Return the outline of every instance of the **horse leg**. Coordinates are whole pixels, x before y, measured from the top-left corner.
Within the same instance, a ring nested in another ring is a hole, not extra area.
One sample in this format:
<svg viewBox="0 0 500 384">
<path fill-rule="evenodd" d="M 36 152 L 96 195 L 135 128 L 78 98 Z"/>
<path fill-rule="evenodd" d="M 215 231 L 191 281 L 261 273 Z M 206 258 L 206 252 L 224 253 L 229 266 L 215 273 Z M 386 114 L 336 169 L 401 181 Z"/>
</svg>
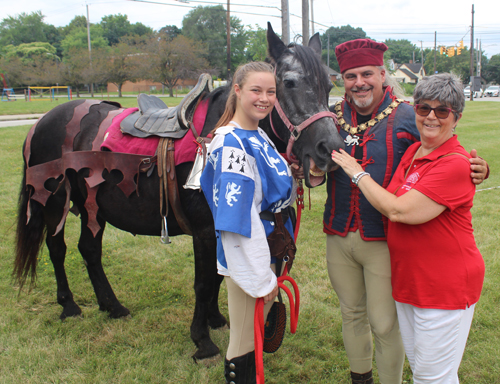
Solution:
<svg viewBox="0 0 500 384">
<path fill-rule="evenodd" d="M 191 337 L 198 349 L 193 356 L 194 361 L 219 355 L 220 349 L 214 344 L 210 337 L 208 325 L 214 328 L 222 327 L 227 324 L 227 320 L 220 312 L 218 306 L 218 293 L 222 277 L 217 274 L 216 261 L 216 242 L 213 227 L 209 225 L 204 228 L 199 228 L 197 232 L 193 232 L 193 243 L 195 258 L 195 281 L 194 285 L 196 300 L 192 324 L 191 325 Z"/>
<path fill-rule="evenodd" d="M 88 212 L 84 209 L 80 209 L 81 215 L 81 234 L 78 245 L 78 248 L 85 262 L 86 268 L 97 298 L 100 310 L 108 312 L 110 318 L 119 318 L 129 315 L 130 311 L 119 302 L 114 293 L 103 269 L 102 264 L 102 238 L 106 222 L 97 215 L 97 221 L 101 228 L 94 238 L 91 230 L 87 227 L 88 219 Z"/>
<path fill-rule="evenodd" d="M 216 329 L 221 328 L 227 325 L 227 320 L 220 312 L 218 299 L 219 297 L 220 285 L 223 281 L 224 277 L 218 274 L 215 267 L 215 281 L 213 285 L 213 291 L 211 300 L 209 306 L 209 311 L 208 324 L 212 329 Z"/>
<path fill-rule="evenodd" d="M 65 200 L 65 194 L 59 193 L 50 198 L 43 210 L 44 219 L 46 223 L 47 227 L 46 244 L 48 248 L 51 261 L 53 265 L 54 269 L 57 287 L 57 302 L 64 308 L 59 318 L 63 320 L 67 317 L 77 316 L 81 314 L 81 310 L 74 300 L 67 278 L 64 265 L 67 248 L 64 239 L 64 226 L 57 235 L 53 236 L 61 219 Z M 31 204 L 39 204 L 33 200 Z"/>
</svg>

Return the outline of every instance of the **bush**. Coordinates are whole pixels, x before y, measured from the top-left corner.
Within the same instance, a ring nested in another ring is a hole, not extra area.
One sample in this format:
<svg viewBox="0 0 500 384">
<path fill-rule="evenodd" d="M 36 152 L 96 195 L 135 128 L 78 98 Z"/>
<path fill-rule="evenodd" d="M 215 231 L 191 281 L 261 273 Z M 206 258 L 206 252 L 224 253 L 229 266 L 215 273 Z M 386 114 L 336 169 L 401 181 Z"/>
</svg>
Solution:
<svg viewBox="0 0 500 384">
<path fill-rule="evenodd" d="M 400 84 L 401 86 L 404 91 L 406 96 L 412 96 L 413 94 L 414 89 L 416 85 L 417 84 L 401 83 Z"/>
</svg>

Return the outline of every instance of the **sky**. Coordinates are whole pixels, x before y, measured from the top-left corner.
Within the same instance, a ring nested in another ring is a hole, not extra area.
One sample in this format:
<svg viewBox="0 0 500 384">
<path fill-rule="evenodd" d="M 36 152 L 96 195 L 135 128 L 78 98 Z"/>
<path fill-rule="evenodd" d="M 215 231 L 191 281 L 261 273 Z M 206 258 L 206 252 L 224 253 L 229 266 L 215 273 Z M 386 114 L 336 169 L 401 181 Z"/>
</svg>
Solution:
<svg viewBox="0 0 500 384">
<path fill-rule="evenodd" d="M 308 0 L 314 23 L 314 32 L 324 33 L 329 27 L 339 27 L 348 24 L 355 28 L 361 27 L 369 37 L 377 41 L 406 39 L 410 41 L 418 47 L 434 48 L 435 32 L 437 45 L 456 46 L 462 39 L 465 46 L 470 47 L 471 41 L 472 7 L 474 3 L 474 45 L 480 41 L 482 51 L 489 57 L 500 53 L 500 2 L 493 0 L 477 0 L 473 3 L 468 1 L 460 0 L 451 1 L 437 0 L 401 1 L 351 0 L 347 1 L 331 0 Z M 99 23 L 103 16 L 114 14 L 126 15 L 131 23 L 140 22 L 156 30 L 166 25 L 175 25 L 181 28 L 183 18 L 193 7 L 222 4 L 226 8 L 228 1 L 208 0 L 61 0 L 2 0 L 0 19 L 9 16 L 14 17 L 23 12 L 29 13 L 40 10 L 45 17 L 44 22 L 58 27 L 67 25 L 76 16 L 86 16 L 88 7 L 90 23 Z M 269 20 L 277 33 L 281 33 L 281 8 L 282 0 L 230 0 L 230 9 L 231 15 L 239 18 L 243 25 L 266 27 Z M 290 39 L 299 38 L 302 33 L 302 0 L 289 0 L 290 26 Z"/>
</svg>

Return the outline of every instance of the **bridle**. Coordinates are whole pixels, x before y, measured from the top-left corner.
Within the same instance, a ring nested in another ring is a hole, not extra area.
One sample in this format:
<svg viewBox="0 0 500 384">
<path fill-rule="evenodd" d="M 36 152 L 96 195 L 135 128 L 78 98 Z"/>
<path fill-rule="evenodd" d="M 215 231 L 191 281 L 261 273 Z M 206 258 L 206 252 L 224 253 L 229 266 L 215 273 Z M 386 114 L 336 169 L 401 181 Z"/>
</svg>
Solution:
<svg viewBox="0 0 500 384">
<path fill-rule="evenodd" d="M 336 115 L 329 111 L 322 111 L 315 114 L 304 121 L 297 126 L 293 125 L 287 117 L 280 104 L 278 98 L 276 98 L 274 106 L 280 117 L 283 122 L 290 132 L 290 137 L 288 141 L 286 152 L 287 158 L 291 161 L 297 163 L 298 161 L 292 153 L 292 148 L 294 143 L 299 139 L 302 130 L 306 128 L 314 122 L 322 118 L 329 117 L 333 118 L 336 124 L 337 122 Z M 272 120 L 272 116 L 269 116 L 270 120 L 271 127 L 275 135 L 280 138 L 276 131 Z M 275 76 L 277 71 L 275 66 L 274 70 Z"/>
</svg>

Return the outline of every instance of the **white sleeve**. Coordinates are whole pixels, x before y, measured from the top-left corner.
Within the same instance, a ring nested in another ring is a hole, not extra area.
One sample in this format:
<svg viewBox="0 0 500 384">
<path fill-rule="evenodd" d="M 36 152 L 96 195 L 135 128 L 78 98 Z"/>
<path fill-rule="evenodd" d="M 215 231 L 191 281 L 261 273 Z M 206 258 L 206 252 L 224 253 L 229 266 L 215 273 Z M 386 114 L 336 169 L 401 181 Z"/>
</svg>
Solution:
<svg viewBox="0 0 500 384">
<path fill-rule="evenodd" d="M 239 287 L 252 297 L 257 298 L 262 297 L 268 294 L 273 290 L 277 283 L 277 278 L 271 268 L 271 258 L 264 227 L 257 211 L 255 203 L 251 210 L 252 234 L 250 238 L 231 232 L 221 231 L 221 238 L 226 257 L 227 267 L 229 275 Z"/>
</svg>

